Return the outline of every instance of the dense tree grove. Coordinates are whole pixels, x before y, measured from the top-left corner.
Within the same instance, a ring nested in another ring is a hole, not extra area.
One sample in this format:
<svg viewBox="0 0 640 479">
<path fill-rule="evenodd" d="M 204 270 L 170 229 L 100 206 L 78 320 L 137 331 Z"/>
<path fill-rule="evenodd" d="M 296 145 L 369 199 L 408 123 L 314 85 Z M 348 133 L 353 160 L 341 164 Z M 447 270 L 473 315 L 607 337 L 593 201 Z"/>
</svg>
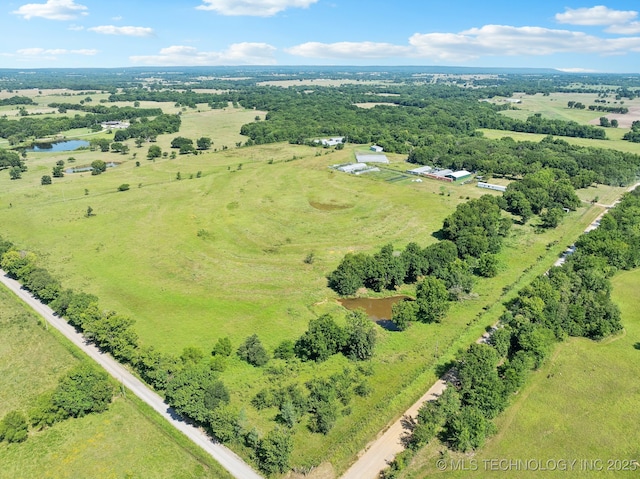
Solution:
<svg viewBox="0 0 640 479">
<path fill-rule="evenodd" d="M 547 137 L 539 142 L 516 142 L 509 137 L 498 140 L 490 140 L 480 137 L 458 137 L 451 135 L 433 137 L 430 144 L 413 149 L 409 154 L 409 161 L 414 163 L 453 169 L 464 169 L 486 175 L 505 176 L 511 178 L 520 178 L 544 168 L 563 171 L 575 188 L 583 188 L 595 183 L 615 185 L 626 185 L 632 183 L 640 172 L 640 156 L 614 150 L 574 146 L 563 140 Z"/>
</svg>

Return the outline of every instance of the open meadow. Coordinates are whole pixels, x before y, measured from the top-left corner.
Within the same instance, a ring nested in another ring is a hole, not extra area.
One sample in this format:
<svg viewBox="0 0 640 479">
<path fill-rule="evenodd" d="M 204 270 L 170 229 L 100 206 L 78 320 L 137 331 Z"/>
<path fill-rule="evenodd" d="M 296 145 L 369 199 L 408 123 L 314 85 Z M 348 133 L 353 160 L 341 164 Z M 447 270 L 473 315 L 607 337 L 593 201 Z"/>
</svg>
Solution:
<svg viewBox="0 0 640 479">
<path fill-rule="evenodd" d="M 553 354 L 543 366 L 530 377 L 528 382 L 513 400 L 511 405 L 496 421 L 499 433 L 489 440 L 481 450 L 471 455 L 453 454 L 434 444 L 424 449 L 416 458 L 414 463 L 401 477 L 414 479 L 433 476 L 446 478 L 463 477 L 494 478 L 579 477 L 637 477 L 640 466 L 640 433 L 637 427 L 640 416 L 637 405 L 640 400 L 640 388 L 637 379 L 640 374 L 640 312 L 637 307 L 637 286 L 640 281 L 640 270 L 621 272 L 613 278 L 613 298 L 621 309 L 624 328 L 622 333 L 601 342 L 572 338 L 558 345 Z"/>
<path fill-rule="evenodd" d="M 142 342 L 176 354 L 189 345 L 209 352 L 217 339 L 229 336 L 235 346 L 255 331 L 271 351 L 284 339 L 294 340 L 306 329 L 309 319 L 327 311 L 342 314 L 334 293 L 327 288 L 325 276 L 348 251 L 370 252 L 391 241 L 399 248 L 411 240 L 426 245 L 436 240 L 431 235 L 459 202 L 483 193 L 476 187 L 448 185 L 443 191 L 440 183 L 389 182 L 371 177 L 356 177 L 327 170 L 328 165 L 349 160 L 349 150 L 316 156 L 315 148 L 278 145 L 239 149 L 141 164 L 129 160 L 99 176 L 69 174 L 49 187 L 38 186 L 38 178 L 56 161 L 56 157 L 30 160 L 30 169 L 21 183 L 11 183 L 12 192 L 3 194 L 1 216 L 12 241 L 33 250 L 66 286 L 99 295 L 102 306 L 134 317 Z M 356 398 L 351 415 L 340 418 L 327 437 L 311 434 L 300 424 L 293 464 L 317 464 L 329 457 L 338 469 L 344 468 L 359 449 L 396 414 L 411 403 L 433 379 L 432 366 L 480 334 L 487 325 L 496 322 L 501 308 L 493 307 L 505 288 L 546 269 L 600 211 L 596 206 L 577 211 L 557 230 L 531 236 L 531 226 L 516 228 L 501 256 L 502 272 L 495 280 L 478 281 L 476 299 L 456 304 L 444 324 L 417 324 L 405 333 L 377 330 L 381 340 L 372 364 L 374 393 L 368 398 Z M 338 355 L 322 365 L 299 364 L 292 370 L 276 361 L 268 374 L 233 358 L 222 376 L 236 401 L 245 405 L 249 420 L 265 431 L 276 411 L 261 415 L 246 403 L 259 389 L 280 380 L 304 382 L 319 374 L 327 376 L 351 365 Z M 85 162 L 96 153 L 75 154 L 77 165 Z M 302 261 L 312 251 L 317 259 L 310 266 Z M 131 183 L 130 191 L 116 191 L 123 182 Z M 85 217 L 87 207 L 92 206 L 95 216 Z"/>
<path fill-rule="evenodd" d="M 195 346 L 208 355 L 217 340 L 228 336 L 235 350 L 245 338 L 256 332 L 270 353 L 282 340 L 296 340 L 307 328 L 309 320 L 329 312 L 342 324 L 345 310 L 337 303 L 337 295 L 327 287 L 327 276 L 348 252 L 372 253 L 391 242 L 398 251 L 412 240 L 423 247 L 434 242 L 444 219 L 461 203 L 488 193 L 472 184 L 460 185 L 427 180 L 418 183 L 400 174 L 408 168 L 405 155 L 388 155 L 393 162 L 380 173 L 356 177 L 327 168 L 332 165 L 354 161 L 353 146 L 338 150 L 281 143 L 237 148 L 236 143 L 246 140 L 238 134 L 241 124 L 264 119 L 264 112 L 234 108 L 215 110 L 204 108 L 182 110 L 182 126 L 179 134 L 159 136 L 156 144 L 169 153 L 171 138 L 210 136 L 213 148 L 199 154 L 146 160 L 149 142 L 139 148 L 129 139 L 127 154 L 82 150 L 57 153 L 28 153 L 24 178 L 12 182 L 6 173 L 0 176 L 0 233 L 20 248 L 34 252 L 44 266 L 67 287 L 98 295 L 101 307 L 132 317 L 141 343 L 178 356 L 185 347 Z M 499 255 L 500 271 L 494 279 L 478 279 L 470 299 L 454 303 L 446 320 L 439 324 L 414 324 L 404 333 L 377 328 L 379 341 L 368 373 L 372 389 L 370 397 L 355 397 L 326 436 L 309 432 L 305 420 L 295 426 L 292 466 L 310 467 L 329 461 L 336 475 L 345 470 L 360 449 L 413 402 L 435 381 L 435 366 L 444 364 L 498 320 L 503 310 L 501 302 L 551 266 L 558 257 L 605 208 L 587 203 L 567 216 L 557 229 L 538 231 L 535 220 L 524 226 L 516 224 Z M 231 393 L 231 404 L 244 411 L 248 422 L 264 433 L 272 428 L 277 408 L 257 412 L 249 402 L 261 388 L 303 382 L 359 367 L 339 354 L 320 364 L 273 360 L 264 368 L 254 368 L 233 355 L 221 377 Z M 87 165 L 98 159 L 119 163 L 98 176 L 72 172 L 46 186 L 39 183 L 61 159 L 66 167 Z M 414 294 L 414 288 L 406 285 L 396 293 Z M 606 197 L 615 197 L 622 189 L 609 188 Z M 591 201 L 591 188 L 582 198 Z M 162 104 L 172 113 L 175 106 Z M 304 261 L 312 252 L 314 261 Z"/>
<path fill-rule="evenodd" d="M 230 476 L 195 446 L 170 428 L 153 412 L 132 395 L 117 395 L 107 412 L 63 421 L 41 431 L 31 431 L 25 443 L 0 443 L 0 478 L 66 478 L 89 477 L 116 478 L 131 477 L 168 478 L 225 478 Z M 0 418 L 13 409 L 26 413 L 34 406 L 38 396 L 55 388 L 59 377 L 81 361 L 83 355 L 52 329 L 47 330 L 35 314 L 25 308 L 16 297 L 2 286 L 0 294 Z"/>
</svg>

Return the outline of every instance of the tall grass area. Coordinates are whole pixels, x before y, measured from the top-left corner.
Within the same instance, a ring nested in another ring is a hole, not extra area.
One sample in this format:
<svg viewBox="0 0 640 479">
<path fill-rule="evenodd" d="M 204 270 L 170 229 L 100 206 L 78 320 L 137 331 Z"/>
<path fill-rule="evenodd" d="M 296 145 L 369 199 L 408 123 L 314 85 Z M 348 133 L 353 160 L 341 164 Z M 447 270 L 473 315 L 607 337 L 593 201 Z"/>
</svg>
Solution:
<svg viewBox="0 0 640 479">
<path fill-rule="evenodd" d="M 535 478 L 542 474 L 546 477 L 637 477 L 640 462 L 634 467 L 629 461 L 640 461 L 640 432 L 637 427 L 639 419 L 640 388 L 637 379 L 640 374 L 640 312 L 637 307 L 637 286 L 640 281 L 640 269 L 618 274 L 613 280 L 613 298 L 621 308 L 624 330 L 621 334 L 600 342 L 572 338 L 556 346 L 556 350 L 543 367 L 532 375 L 512 404 L 496 421 L 499 433 L 488 441 L 482 449 L 472 456 L 440 451 L 441 446 L 431 445 L 420 452 L 414 463 L 402 477 L 407 478 L 420 478 L 433 475 L 440 477 L 510 477 Z M 506 459 L 514 462 L 532 460 L 545 464 L 547 460 L 578 460 L 572 469 L 562 470 L 530 471 L 518 469 L 492 471 L 488 461 Z M 445 459 L 447 471 L 443 472 L 436 467 L 436 460 Z M 477 471 L 470 470 L 473 459 L 476 463 Z M 460 470 L 464 463 L 468 470 Z M 627 470 L 620 470 L 626 464 Z"/>
<path fill-rule="evenodd" d="M 129 395 L 125 397 L 120 394 L 103 414 L 91 414 L 79 419 L 68 419 L 42 431 L 32 432 L 26 442 L 13 444 L 0 443 L 0 478 L 66 478 L 89 477 L 119 478 L 124 477 L 185 478 L 225 478 L 230 476 L 208 456 L 167 425 L 154 413 Z M 17 408 L 26 414 L 39 395 L 55 388 L 59 377 L 83 359 L 83 355 L 53 330 L 48 330 L 33 313 L 25 308 L 15 296 L 2 286 L 0 292 L 0 417 Z"/>
</svg>

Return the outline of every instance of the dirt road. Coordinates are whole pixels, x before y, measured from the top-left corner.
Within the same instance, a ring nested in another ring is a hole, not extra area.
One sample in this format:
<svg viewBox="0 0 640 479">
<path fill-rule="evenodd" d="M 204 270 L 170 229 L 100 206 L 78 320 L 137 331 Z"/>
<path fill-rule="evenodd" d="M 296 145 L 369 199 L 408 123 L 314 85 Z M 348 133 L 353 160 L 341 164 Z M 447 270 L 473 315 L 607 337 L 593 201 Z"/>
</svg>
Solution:
<svg viewBox="0 0 640 479">
<path fill-rule="evenodd" d="M 134 376 L 111 356 L 102 352 L 92 344 L 88 344 L 82 335 L 61 318 L 55 315 L 51 308 L 43 304 L 21 287 L 20 283 L 6 276 L 5 272 L 0 269 L 0 281 L 36 312 L 106 370 L 113 377 L 156 411 L 186 436 L 203 449 L 225 468 L 231 475 L 239 479 L 258 479 L 262 477 L 238 456 L 223 445 L 214 442 L 201 430 L 188 424 L 169 407 L 159 395 Z"/>
<path fill-rule="evenodd" d="M 438 380 L 410 409 L 406 411 L 402 418 L 393 423 L 381 436 L 369 445 L 354 464 L 347 471 L 342 477 L 342 479 L 374 479 L 379 477 L 380 471 L 386 468 L 389 462 L 393 460 L 396 455 L 405 449 L 402 440 L 411 430 L 407 427 L 411 420 L 416 418 L 419 409 L 424 402 L 435 399 L 443 392 L 446 387 L 446 382 L 442 380 Z"/>
</svg>

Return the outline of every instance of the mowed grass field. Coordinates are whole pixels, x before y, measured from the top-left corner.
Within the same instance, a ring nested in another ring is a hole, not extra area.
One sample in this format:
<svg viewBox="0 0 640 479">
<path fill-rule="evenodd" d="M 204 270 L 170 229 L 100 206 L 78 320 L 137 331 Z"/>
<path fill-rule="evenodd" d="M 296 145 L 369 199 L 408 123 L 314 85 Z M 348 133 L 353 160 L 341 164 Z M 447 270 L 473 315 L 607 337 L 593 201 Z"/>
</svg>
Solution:
<svg viewBox="0 0 640 479">
<path fill-rule="evenodd" d="M 618 273 L 613 279 L 613 298 L 621 309 L 624 329 L 621 334 L 600 342 L 571 338 L 557 346 L 554 352 L 541 369 L 535 372 L 512 404 L 496 421 L 499 433 L 474 455 L 463 455 L 444 452 L 441 446 L 431 445 L 420 453 L 413 464 L 402 477 L 406 478 L 441 477 L 497 477 L 532 478 L 541 477 L 637 477 L 640 469 L 640 432 L 637 427 L 640 417 L 640 386 L 637 379 L 640 374 L 640 311 L 637 307 L 640 270 Z M 526 470 L 524 466 L 528 461 L 532 467 L 544 467 L 548 470 Z M 439 470 L 436 463 L 440 459 L 445 460 L 445 471 Z"/>
<path fill-rule="evenodd" d="M 117 396 L 106 413 L 89 415 L 79 419 L 69 419 L 42 431 L 32 432 L 26 442 L 17 444 L 0 443 L 0 478 L 76 478 L 91 477 L 112 478 L 135 477 L 164 478 L 225 478 L 230 476 L 202 452 L 167 426 L 161 418 L 131 397 Z M 83 355 L 53 331 L 46 329 L 32 312 L 26 309 L 16 297 L 2 286 L 0 290 L 0 407 L 0 417 L 15 409 L 27 413 L 39 395 L 55 388 L 59 377 L 79 362 Z"/>
<path fill-rule="evenodd" d="M 229 336 L 234 347 L 255 332 L 270 351 L 284 339 L 297 340 L 312 318 L 326 312 L 337 313 L 339 322 L 344 312 L 325 279 L 347 252 L 373 253 L 389 241 L 399 250 L 412 240 L 423 246 L 436 241 L 433 235 L 459 203 L 488 193 L 471 185 L 447 185 L 434 181 L 387 181 L 399 176 L 394 171 L 358 177 L 331 170 L 327 166 L 353 161 L 352 147 L 339 151 L 285 144 L 234 148 L 153 161 L 145 160 L 148 144 L 138 149 L 131 141 L 129 155 L 86 151 L 28 154 L 28 170 L 20 181 L 9 181 L 8 174 L 0 175 L 0 222 L 3 236 L 38 254 L 43 264 L 68 287 L 93 293 L 101 299 L 101 306 L 134 317 L 141 342 L 178 355 L 185 346 L 198 346 L 207 354 L 218 338 Z M 604 208 L 593 205 L 570 214 L 558 229 L 534 235 L 535 224 L 516 225 L 500 256 L 501 272 L 495 279 L 478 281 L 473 299 L 455 304 L 443 324 L 415 325 L 403 333 L 378 330 L 380 340 L 372 364 L 372 396 L 353 399 L 350 415 L 341 416 L 328 436 L 308 433 L 305 420 L 296 427 L 293 465 L 316 465 L 329 459 L 337 472 L 343 471 L 366 443 L 421 395 L 435 381 L 434 367 L 477 338 L 501 313 L 500 301 L 547 269 Z M 272 428 L 276 410 L 260 414 L 247 403 L 262 388 L 329 375 L 355 365 L 339 355 L 320 365 L 274 361 L 265 369 L 256 369 L 233 357 L 222 377 L 232 393 L 232 403 L 245 410 L 248 421 L 264 433 Z M 249 122 L 261 112 L 233 110 L 183 112 L 183 128 L 177 135 L 162 135 L 157 141 L 165 150 L 174 136 L 211 136 L 215 147 L 224 144 L 216 135 L 224 124 Z M 101 175 L 71 174 L 42 187 L 39 180 L 57 161 L 73 155 L 76 167 L 98 159 L 122 162 Z M 401 155 L 391 155 L 391 170 L 402 171 L 408 167 Z M 118 185 L 129 183 L 130 191 L 117 192 Z M 303 262 L 308 253 L 316 255 L 313 264 Z M 84 216 L 90 205 L 95 216 Z M 412 294 L 412 286 L 398 292 Z"/>
</svg>

